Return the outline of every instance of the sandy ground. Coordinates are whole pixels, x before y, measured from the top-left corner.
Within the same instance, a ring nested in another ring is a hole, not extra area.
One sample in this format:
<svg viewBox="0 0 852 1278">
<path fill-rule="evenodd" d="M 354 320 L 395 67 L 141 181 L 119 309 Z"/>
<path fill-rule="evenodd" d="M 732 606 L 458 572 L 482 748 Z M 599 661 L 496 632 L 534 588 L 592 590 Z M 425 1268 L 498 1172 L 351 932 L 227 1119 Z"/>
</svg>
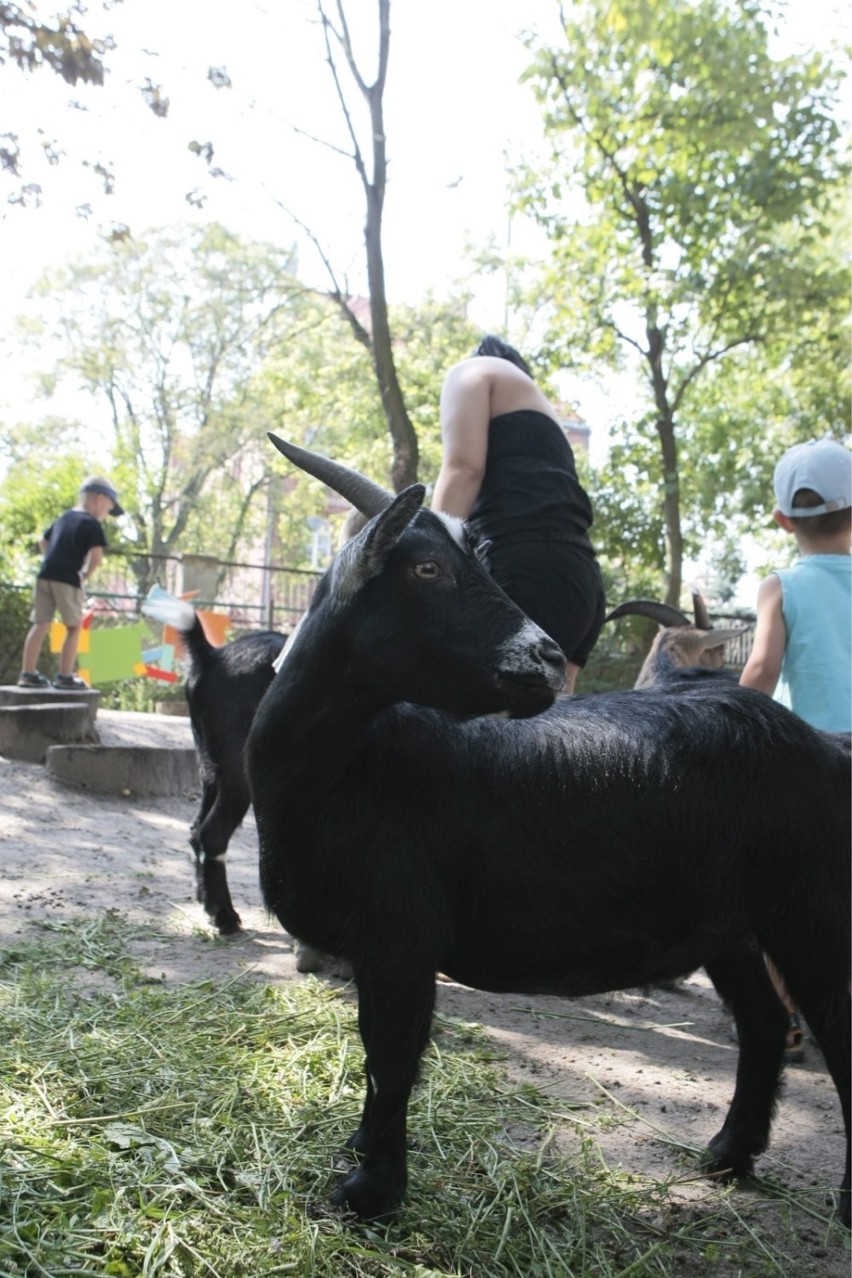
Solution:
<svg viewBox="0 0 852 1278">
<path fill-rule="evenodd" d="M 195 810 L 195 797 L 137 800 L 129 796 L 95 796 L 62 787 L 41 766 L 0 759 L 0 947 L 35 932 L 38 921 L 117 909 L 133 922 L 153 922 L 155 935 L 137 945 L 137 959 L 152 976 L 174 982 L 209 978 L 226 980 L 243 971 L 273 981 L 298 979 L 289 939 L 263 911 L 257 882 L 256 835 L 251 817 L 233 840 L 228 861 L 232 895 L 247 931 L 226 943 L 214 937 L 195 898 L 186 832 Z M 661 1134 L 700 1148 L 719 1127 L 732 1092 L 736 1058 L 725 1011 L 700 972 L 675 992 L 632 993 L 575 1000 L 488 994 L 443 982 L 439 986 L 438 1011 L 483 1025 L 506 1052 L 510 1073 L 564 1099 L 594 1104 L 594 1132 L 608 1165 L 655 1180 L 681 1176 L 670 1200 L 691 1211 L 720 1192 L 697 1175 L 694 1163 L 661 1140 Z M 805 1062 L 789 1069 L 770 1148 L 757 1168 L 792 1189 L 837 1183 L 844 1154 L 839 1104 L 817 1047 L 809 1042 Z M 804 1215 L 798 1223 L 794 1273 L 801 1278 L 840 1278 L 849 1274 L 849 1250 L 841 1231 L 812 1226 Z M 590 1110 L 572 1110 L 557 1138 L 570 1144 L 581 1139 Z M 599 1121 L 602 1106 L 610 1121 Z"/>
</svg>

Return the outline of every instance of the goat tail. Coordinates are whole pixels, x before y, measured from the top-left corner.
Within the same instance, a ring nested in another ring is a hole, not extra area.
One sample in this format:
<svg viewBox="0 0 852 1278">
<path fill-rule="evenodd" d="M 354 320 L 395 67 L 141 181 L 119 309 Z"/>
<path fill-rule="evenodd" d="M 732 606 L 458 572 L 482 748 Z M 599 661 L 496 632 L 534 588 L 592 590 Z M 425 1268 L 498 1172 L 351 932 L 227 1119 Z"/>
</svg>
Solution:
<svg viewBox="0 0 852 1278">
<path fill-rule="evenodd" d="M 142 604 L 141 611 L 144 615 L 171 627 L 181 634 L 193 658 L 201 659 L 213 648 L 206 636 L 193 605 L 158 586 L 154 586 Z"/>
</svg>

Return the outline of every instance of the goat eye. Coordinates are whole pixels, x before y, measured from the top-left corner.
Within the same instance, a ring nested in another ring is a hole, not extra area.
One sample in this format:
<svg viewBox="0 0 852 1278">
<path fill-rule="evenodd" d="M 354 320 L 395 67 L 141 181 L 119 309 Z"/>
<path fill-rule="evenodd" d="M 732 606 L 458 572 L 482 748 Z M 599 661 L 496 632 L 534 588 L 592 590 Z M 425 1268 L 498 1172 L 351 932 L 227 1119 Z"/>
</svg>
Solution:
<svg viewBox="0 0 852 1278">
<path fill-rule="evenodd" d="M 422 580 L 429 581 L 435 580 L 440 575 L 441 571 L 439 565 L 434 561 L 423 561 L 415 565 L 413 570 L 415 575 Z"/>
</svg>

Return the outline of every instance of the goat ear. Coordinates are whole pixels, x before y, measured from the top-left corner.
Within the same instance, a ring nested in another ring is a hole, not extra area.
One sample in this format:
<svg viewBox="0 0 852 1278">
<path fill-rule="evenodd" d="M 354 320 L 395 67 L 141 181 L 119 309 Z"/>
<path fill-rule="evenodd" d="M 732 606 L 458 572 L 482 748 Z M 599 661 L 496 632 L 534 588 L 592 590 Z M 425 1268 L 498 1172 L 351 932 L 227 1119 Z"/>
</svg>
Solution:
<svg viewBox="0 0 852 1278">
<path fill-rule="evenodd" d="M 702 635 L 699 648 L 706 650 L 721 646 L 730 641 L 740 636 L 750 629 L 749 624 L 726 629 L 710 630 Z"/>
<path fill-rule="evenodd" d="M 368 525 L 364 533 L 364 542 L 359 559 L 365 578 L 377 575 L 382 569 L 389 553 L 422 506 L 425 496 L 425 485 L 416 484 L 407 488 L 395 498 L 389 506 Z"/>
</svg>

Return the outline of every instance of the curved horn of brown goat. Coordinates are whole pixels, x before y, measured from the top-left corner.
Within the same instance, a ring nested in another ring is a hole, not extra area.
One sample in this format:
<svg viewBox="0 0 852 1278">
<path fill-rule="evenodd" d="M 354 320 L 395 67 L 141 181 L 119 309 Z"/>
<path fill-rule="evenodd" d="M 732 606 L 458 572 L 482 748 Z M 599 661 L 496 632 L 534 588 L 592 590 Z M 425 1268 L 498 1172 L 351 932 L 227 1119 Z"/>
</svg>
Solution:
<svg viewBox="0 0 852 1278">
<path fill-rule="evenodd" d="M 371 518 L 387 508 L 394 496 L 372 481 L 346 466 L 317 453 L 312 452 L 268 432 L 269 439 L 284 456 L 302 470 L 320 480 L 347 500 L 364 515 Z"/>
<path fill-rule="evenodd" d="M 692 624 L 685 615 L 673 607 L 659 602 L 639 599 L 626 601 L 614 608 L 604 619 L 604 623 L 624 616 L 633 615 L 644 616 L 656 621 L 664 627 L 681 626 L 691 626 Z"/>
</svg>

